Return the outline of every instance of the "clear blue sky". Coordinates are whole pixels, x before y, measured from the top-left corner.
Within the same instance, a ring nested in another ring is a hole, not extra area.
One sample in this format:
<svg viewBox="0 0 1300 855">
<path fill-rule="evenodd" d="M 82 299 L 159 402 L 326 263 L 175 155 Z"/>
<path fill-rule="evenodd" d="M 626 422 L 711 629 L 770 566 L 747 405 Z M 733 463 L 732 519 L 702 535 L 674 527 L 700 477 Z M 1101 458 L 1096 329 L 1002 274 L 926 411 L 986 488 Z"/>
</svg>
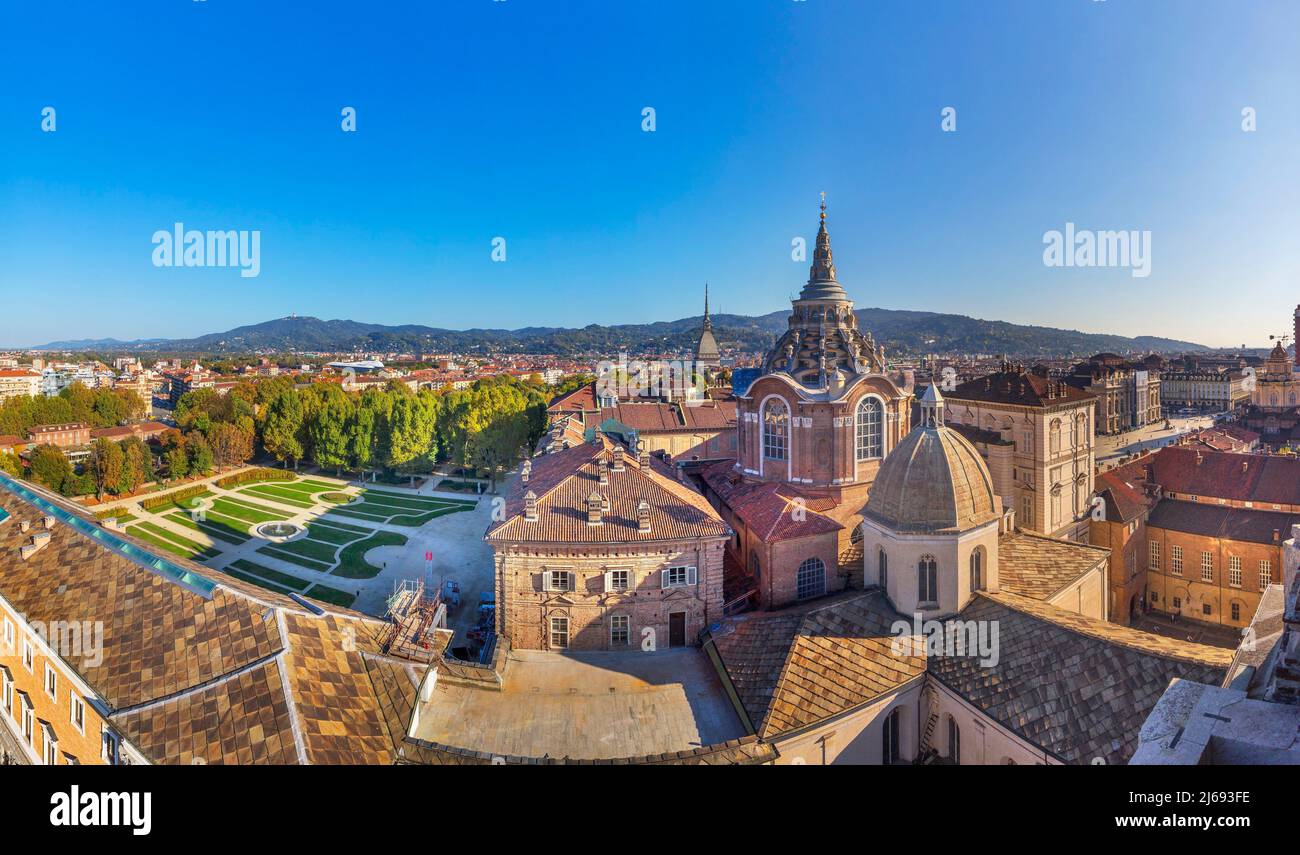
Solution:
<svg viewBox="0 0 1300 855">
<path fill-rule="evenodd" d="M 32 344 L 58 338 L 191 336 L 290 314 L 452 327 L 645 322 L 699 313 L 703 281 L 709 280 L 715 310 L 754 314 L 785 308 L 806 277 L 806 264 L 790 261 L 790 239 L 815 232 L 817 192 L 825 189 L 840 278 L 859 305 L 931 310 L 1094 331 L 1165 335 L 1219 345 L 1264 344 L 1269 333 L 1285 331 L 1300 296 L 1300 4 L 1289 2 L 1030 0 L 1006 2 L 483 0 L 406 3 L 276 3 L 247 0 L 5 3 L 0 22 L 0 344 Z M 1116 269 L 1047 269 L 1042 262 L 1042 234 L 1071 221 L 1090 229 L 1151 229 L 1152 275 L 1142 280 Z M 234 269 L 155 269 L 150 235 L 179 220 L 191 228 L 261 230 L 261 276 L 242 279 Z M 358 132 L 340 131 L 342 107 L 358 109 Z M 957 133 L 939 130 L 944 106 L 957 108 Z M 507 262 L 491 262 L 492 237 L 507 238 Z M 57 132 L 40 131 L 44 106 L 57 109 Z M 1241 109 L 1256 108 L 1258 131 L 1241 131 Z M 657 132 L 641 131 L 642 107 L 656 108 Z"/>
</svg>

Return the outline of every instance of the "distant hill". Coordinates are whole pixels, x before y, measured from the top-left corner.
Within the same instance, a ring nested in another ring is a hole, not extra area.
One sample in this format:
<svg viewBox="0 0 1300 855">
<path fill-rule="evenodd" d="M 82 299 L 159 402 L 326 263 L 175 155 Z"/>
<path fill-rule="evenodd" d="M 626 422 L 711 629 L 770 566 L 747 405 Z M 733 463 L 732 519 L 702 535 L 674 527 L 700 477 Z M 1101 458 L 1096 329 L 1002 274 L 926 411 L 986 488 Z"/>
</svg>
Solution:
<svg viewBox="0 0 1300 855">
<path fill-rule="evenodd" d="M 151 339 L 126 342 L 110 339 L 55 342 L 32 349 L 47 350 L 213 353 L 374 351 L 379 352 L 496 351 L 567 354 L 628 352 L 633 353 L 685 350 L 694 347 L 702 320 L 700 316 L 650 323 L 576 328 L 542 327 L 454 330 L 410 324 L 397 326 L 293 316 L 188 339 Z M 1179 352 L 1211 349 L 1199 344 L 1151 336 L 1128 337 L 1008 323 L 940 313 L 866 308 L 857 310 L 860 326 L 869 331 L 892 353 L 987 353 L 1026 357 L 1136 351 Z M 786 327 L 789 311 L 783 310 L 759 316 L 713 315 L 715 333 L 721 346 L 748 351 L 765 351 Z"/>
</svg>

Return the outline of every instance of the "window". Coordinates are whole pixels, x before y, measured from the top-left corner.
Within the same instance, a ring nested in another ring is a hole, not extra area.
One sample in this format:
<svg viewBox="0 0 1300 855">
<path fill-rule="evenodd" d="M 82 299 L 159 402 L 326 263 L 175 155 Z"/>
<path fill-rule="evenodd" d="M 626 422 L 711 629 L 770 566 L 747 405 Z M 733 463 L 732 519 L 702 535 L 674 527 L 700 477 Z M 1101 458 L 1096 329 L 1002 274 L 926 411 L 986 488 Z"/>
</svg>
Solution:
<svg viewBox="0 0 1300 855">
<path fill-rule="evenodd" d="M 1229 586 L 1239 588 L 1242 584 L 1242 569 L 1241 558 L 1238 556 L 1229 556 Z"/>
<path fill-rule="evenodd" d="M 854 545 L 862 544 L 864 538 L 861 526 L 855 526 L 852 531 L 850 537 L 850 543 Z"/>
<path fill-rule="evenodd" d="M 1174 610 L 1181 610 L 1181 597 L 1175 596 L 1172 601 Z"/>
<path fill-rule="evenodd" d="M 786 460 L 788 455 L 788 434 L 789 422 L 788 409 L 783 401 L 778 399 L 768 400 L 763 409 L 763 457 L 772 460 Z"/>
<path fill-rule="evenodd" d="M 1213 564 L 1212 553 L 1205 551 L 1201 551 L 1201 578 L 1203 582 L 1213 582 Z"/>
<path fill-rule="evenodd" d="M 82 699 L 70 693 L 70 720 L 72 724 L 78 732 L 84 735 L 85 721 L 85 705 Z"/>
<path fill-rule="evenodd" d="M 885 718 L 882 730 L 882 765 L 890 765 L 898 763 L 900 758 L 899 749 L 900 738 L 899 740 L 900 717 L 898 708 L 893 708 Z"/>
<path fill-rule="evenodd" d="M 118 765 L 120 761 L 119 750 L 120 744 L 118 735 L 112 731 L 105 728 L 102 734 L 102 759 L 110 765 Z"/>
<path fill-rule="evenodd" d="M 960 731 L 954 717 L 950 713 L 948 720 L 949 758 L 956 764 L 960 765 Z"/>
<path fill-rule="evenodd" d="M 56 765 L 58 754 L 57 748 L 58 742 L 53 730 L 47 725 L 43 723 L 44 757 L 44 761 L 45 765 Z"/>
<path fill-rule="evenodd" d="M 6 713 L 13 717 L 13 703 L 14 685 L 11 672 L 7 667 L 0 665 L 0 703 Z"/>
<path fill-rule="evenodd" d="M 1160 570 L 1160 543 L 1157 541 L 1151 541 L 1149 544 L 1149 570 Z"/>
<path fill-rule="evenodd" d="M 1261 591 L 1265 590 L 1272 582 L 1271 567 L 1271 561 L 1266 559 L 1259 562 L 1259 586 Z"/>
<path fill-rule="evenodd" d="M 1174 575 L 1181 576 L 1183 569 L 1183 551 L 1181 546 L 1175 545 L 1171 547 L 1171 561 L 1170 572 Z"/>
<path fill-rule="evenodd" d="M 761 562 L 757 550 L 751 550 L 749 558 L 749 572 L 753 577 L 756 584 L 761 578 Z"/>
<path fill-rule="evenodd" d="M 1060 453 L 1061 443 L 1061 422 L 1058 420 L 1052 420 L 1049 430 L 1049 446 L 1050 454 L 1054 457 Z"/>
<path fill-rule="evenodd" d="M 1034 524 L 1034 506 L 1031 494 L 1022 496 L 1021 503 L 1020 521 L 1023 526 L 1030 527 Z"/>
<path fill-rule="evenodd" d="M 21 720 L 21 726 L 22 736 L 28 743 L 34 747 L 34 708 L 26 692 L 18 691 Z"/>
<path fill-rule="evenodd" d="M 1208 603 L 1203 603 L 1203 615 L 1209 616 L 1212 612 L 1211 605 Z"/>
<path fill-rule="evenodd" d="M 937 577 L 937 565 L 934 556 L 925 555 L 918 561 L 918 604 L 934 606 L 938 604 Z"/>
<path fill-rule="evenodd" d="M 983 551 L 982 547 L 977 547 L 971 554 L 969 559 L 970 567 L 970 592 L 983 591 L 982 566 Z"/>
<path fill-rule="evenodd" d="M 629 644 L 630 638 L 630 618 L 626 615 L 615 615 L 611 617 L 611 637 L 610 641 L 612 646 L 625 646 Z"/>
<path fill-rule="evenodd" d="M 629 590 L 630 586 L 630 571 L 626 569 L 609 570 L 606 574 L 606 584 L 605 588 L 607 592 L 620 592 Z"/>
<path fill-rule="evenodd" d="M 4 631 L 3 638 L 5 646 L 11 650 L 13 650 L 15 638 L 14 624 L 7 616 L 4 621 Z"/>
<path fill-rule="evenodd" d="M 862 399 L 856 409 L 856 460 L 862 461 L 883 457 L 882 404 L 878 399 L 868 397 Z"/>
<path fill-rule="evenodd" d="M 563 649 L 568 647 L 569 641 L 569 622 L 567 617 L 561 617 L 557 616 L 550 619 L 550 648 Z"/>
<path fill-rule="evenodd" d="M 30 672 L 34 672 L 34 651 L 29 639 L 24 638 L 23 643 L 22 658 L 23 666 Z"/>
<path fill-rule="evenodd" d="M 1230 604 L 1231 620 L 1235 622 L 1240 621 L 1240 605 L 1237 601 Z"/>
<path fill-rule="evenodd" d="M 573 574 L 565 570 L 550 570 L 544 572 L 544 590 L 549 591 L 559 591 L 561 592 L 574 590 L 574 579 Z"/>
<path fill-rule="evenodd" d="M 888 589 L 888 556 L 883 547 L 878 549 L 878 574 L 880 587 L 887 591 Z"/>
<path fill-rule="evenodd" d="M 47 663 L 45 667 L 45 690 L 52 700 L 57 704 L 58 680 L 58 676 L 56 671 Z"/>
<path fill-rule="evenodd" d="M 692 566 L 666 567 L 662 574 L 661 588 L 667 588 L 691 586 L 697 584 L 697 568 Z"/>
<path fill-rule="evenodd" d="M 813 557 L 802 562 L 797 571 L 797 599 L 801 600 L 823 595 L 826 589 L 825 584 L 825 566 L 820 558 Z"/>
</svg>

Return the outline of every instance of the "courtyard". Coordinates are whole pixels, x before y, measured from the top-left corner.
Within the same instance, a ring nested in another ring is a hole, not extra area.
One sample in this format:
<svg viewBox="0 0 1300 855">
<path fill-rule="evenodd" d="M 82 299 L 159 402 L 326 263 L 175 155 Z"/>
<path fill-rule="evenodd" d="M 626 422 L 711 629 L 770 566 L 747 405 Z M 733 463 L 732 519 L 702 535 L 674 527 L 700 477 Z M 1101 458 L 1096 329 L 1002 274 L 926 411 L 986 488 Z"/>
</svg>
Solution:
<svg viewBox="0 0 1300 855">
<path fill-rule="evenodd" d="M 491 591 L 491 553 L 482 540 L 491 503 L 458 491 L 438 490 L 439 478 L 430 478 L 417 490 L 394 486 L 371 486 L 319 475 L 301 476 L 288 471 L 267 475 L 265 470 L 244 470 L 140 497 L 105 504 L 94 509 L 99 519 L 115 519 L 120 529 L 164 552 L 185 558 L 278 593 L 292 593 L 381 616 L 397 582 L 421 579 L 435 590 L 448 578 L 461 582 L 463 596 L 477 602 L 479 581 L 485 576 Z"/>
</svg>

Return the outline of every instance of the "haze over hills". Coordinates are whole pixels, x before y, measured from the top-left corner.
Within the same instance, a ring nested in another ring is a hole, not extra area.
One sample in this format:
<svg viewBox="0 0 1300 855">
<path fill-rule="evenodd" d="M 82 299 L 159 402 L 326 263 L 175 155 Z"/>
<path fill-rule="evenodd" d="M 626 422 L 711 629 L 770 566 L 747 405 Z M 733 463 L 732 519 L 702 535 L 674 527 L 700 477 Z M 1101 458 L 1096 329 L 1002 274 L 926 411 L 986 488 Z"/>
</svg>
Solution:
<svg viewBox="0 0 1300 855">
<path fill-rule="evenodd" d="M 51 342 L 29 350 L 227 353 L 264 352 L 490 352 L 497 351 L 563 354 L 663 352 L 692 349 L 701 327 L 701 316 L 649 323 L 606 326 L 595 324 L 580 328 L 542 327 L 453 330 L 413 324 L 396 326 L 292 316 L 187 339 L 144 339 L 140 340 L 92 339 Z M 966 316 L 930 312 L 865 308 L 856 310 L 861 328 L 868 330 L 892 353 L 1001 353 L 1021 357 L 1137 351 L 1173 352 L 1211 350 L 1204 345 L 1154 336 L 1127 337 L 977 319 Z M 715 333 L 721 347 L 752 351 L 765 351 L 787 325 L 788 309 L 757 316 L 722 314 L 712 315 Z"/>
</svg>

